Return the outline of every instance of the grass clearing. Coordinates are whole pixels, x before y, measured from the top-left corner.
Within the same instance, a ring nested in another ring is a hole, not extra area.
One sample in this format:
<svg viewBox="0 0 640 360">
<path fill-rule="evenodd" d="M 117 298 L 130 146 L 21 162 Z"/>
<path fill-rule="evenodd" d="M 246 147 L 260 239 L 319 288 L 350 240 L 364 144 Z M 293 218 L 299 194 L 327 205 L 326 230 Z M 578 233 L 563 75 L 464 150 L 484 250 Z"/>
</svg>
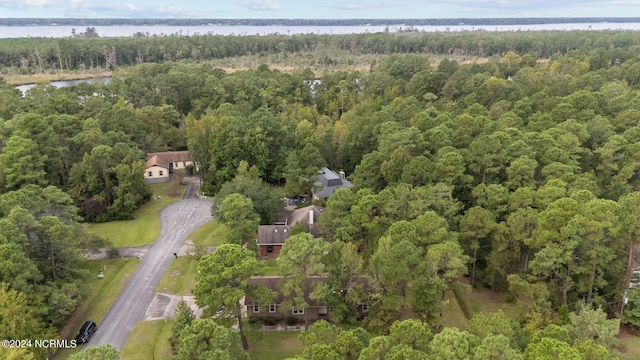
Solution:
<svg viewBox="0 0 640 360">
<path fill-rule="evenodd" d="M 445 294 L 445 304 L 443 310 L 444 325 L 447 327 L 453 327 L 464 328 L 468 319 L 478 312 L 489 314 L 497 312 L 501 310 L 507 318 L 513 318 L 516 314 L 515 304 L 507 303 L 505 294 L 483 289 L 476 289 L 472 291 L 470 284 L 458 281 L 452 284 L 452 288 L 457 292 L 457 297 L 453 290 L 448 290 Z"/>
<path fill-rule="evenodd" d="M 261 332 L 260 339 L 249 339 L 250 350 L 249 353 L 252 360 L 280 360 L 300 354 L 304 348 L 303 344 L 298 341 L 297 337 L 300 332 L 296 331 L 276 331 L 272 332 Z"/>
<path fill-rule="evenodd" d="M 86 226 L 87 231 L 101 236 L 110 241 L 114 247 L 126 247 L 147 245 L 152 243 L 156 240 L 160 233 L 160 219 L 158 214 L 161 209 L 171 204 L 180 200 L 186 186 L 174 182 L 158 184 L 150 185 L 153 192 L 151 200 L 134 212 L 134 220 L 118 221 L 97 224 L 93 223 Z"/>
<path fill-rule="evenodd" d="M 445 327 L 456 327 L 460 329 L 464 328 L 467 320 L 452 290 L 447 290 L 445 293 L 445 298 L 443 306 L 443 321 Z"/>
<path fill-rule="evenodd" d="M 261 275 L 264 276 L 274 276 L 279 275 L 279 271 L 276 259 L 274 258 L 272 259 L 262 259 L 257 261 L 262 265 L 262 270 Z"/>
<path fill-rule="evenodd" d="M 169 359 L 173 354 L 169 339 L 171 335 L 172 320 L 162 320 L 157 320 L 141 322 L 136 325 L 126 342 L 121 353 L 121 359 L 151 360 L 156 359 Z"/>
<path fill-rule="evenodd" d="M 105 260 L 89 260 L 81 266 L 90 272 L 90 275 L 86 282 L 93 290 L 87 299 L 81 305 L 69 319 L 60 334 L 61 339 L 70 339 L 74 338 L 83 321 L 94 320 L 98 325 L 98 330 L 101 322 L 129 280 L 130 276 L 135 272 L 139 264 L 136 259 L 109 259 Z M 65 359 L 80 349 L 65 349 L 57 354 L 56 358 L 61 359 Z M 104 274 L 104 279 L 98 279 L 97 275 L 102 270 Z"/>
<path fill-rule="evenodd" d="M 218 246 L 223 244 L 225 235 L 229 231 L 228 227 L 224 224 L 220 223 L 217 219 L 213 219 L 208 222 L 197 229 L 188 236 L 187 239 L 192 241 L 194 245 L 207 246 Z"/>
<path fill-rule="evenodd" d="M 164 275 L 157 286 L 156 291 L 158 292 L 175 295 L 192 295 L 191 291 L 196 285 L 196 276 L 198 261 L 196 258 L 189 256 L 181 256 L 172 261 Z"/>
</svg>

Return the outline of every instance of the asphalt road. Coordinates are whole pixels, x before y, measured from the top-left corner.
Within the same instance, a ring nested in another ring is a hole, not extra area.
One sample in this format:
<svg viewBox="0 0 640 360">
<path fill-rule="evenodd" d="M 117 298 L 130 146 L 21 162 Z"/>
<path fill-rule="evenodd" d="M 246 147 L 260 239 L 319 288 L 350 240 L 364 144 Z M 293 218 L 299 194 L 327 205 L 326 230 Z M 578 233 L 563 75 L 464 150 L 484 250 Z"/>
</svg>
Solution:
<svg viewBox="0 0 640 360">
<path fill-rule="evenodd" d="M 156 293 L 155 289 L 174 256 L 173 254 L 179 252 L 183 242 L 190 233 L 211 219 L 210 208 L 212 204 L 210 200 L 188 198 L 168 206 L 160 211 L 161 223 L 161 233 L 156 242 L 149 248 L 140 265 L 106 315 L 102 322 L 97 324 L 99 329 L 90 340 L 87 346 L 109 344 L 121 350 L 135 325 L 144 319 L 145 313 Z"/>
</svg>

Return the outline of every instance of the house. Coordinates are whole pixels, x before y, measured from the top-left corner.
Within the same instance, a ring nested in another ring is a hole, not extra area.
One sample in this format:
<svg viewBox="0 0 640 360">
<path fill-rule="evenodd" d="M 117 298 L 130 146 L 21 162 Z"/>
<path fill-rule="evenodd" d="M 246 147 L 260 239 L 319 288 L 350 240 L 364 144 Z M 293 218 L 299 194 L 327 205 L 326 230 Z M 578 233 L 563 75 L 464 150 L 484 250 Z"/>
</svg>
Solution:
<svg viewBox="0 0 640 360">
<path fill-rule="evenodd" d="M 307 232 L 312 234 L 314 238 L 320 237 L 320 234 L 316 224 L 320 216 L 325 209 L 316 205 L 306 207 L 299 208 L 288 214 L 285 220 L 286 224 L 292 226 L 296 224 L 299 224 L 303 226 Z"/>
<path fill-rule="evenodd" d="M 337 173 L 325 167 L 321 169 L 317 180 L 314 185 L 318 189 L 314 191 L 313 196 L 314 199 L 325 199 L 332 195 L 335 190 L 339 188 L 350 188 L 354 185 L 346 179 L 344 171 Z"/>
<path fill-rule="evenodd" d="M 258 228 L 258 234 L 256 242 L 258 247 L 258 257 L 277 257 L 286 240 L 290 235 L 290 227 L 287 225 L 260 225 Z"/>
<path fill-rule="evenodd" d="M 258 276 L 247 279 L 247 284 L 252 285 L 265 286 L 276 294 L 271 304 L 262 304 L 255 301 L 249 296 L 245 296 L 243 305 L 246 306 L 247 316 L 262 319 L 272 317 L 275 321 L 284 320 L 289 317 L 295 317 L 300 322 L 304 322 L 305 314 L 310 323 L 322 319 L 330 319 L 330 307 L 322 300 L 314 300 L 309 297 L 310 293 L 304 293 L 305 302 L 310 306 L 304 309 L 296 309 L 285 311 L 281 309 L 281 305 L 285 299 L 279 287 L 280 281 L 284 278 L 281 276 Z M 306 288 L 312 292 L 319 284 L 324 283 L 329 279 L 325 276 L 312 276 L 306 278 L 307 284 Z M 369 311 L 369 302 L 357 305 L 357 310 L 362 317 L 365 314 Z M 368 288 L 368 279 L 363 276 L 356 283 L 364 288 L 369 292 L 373 290 Z M 336 290 L 343 295 L 344 290 Z"/>
<path fill-rule="evenodd" d="M 261 304 L 256 302 L 249 296 L 245 296 L 244 303 L 249 317 L 262 318 L 272 317 L 276 320 L 282 320 L 292 316 L 296 318 L 303 323 L 305 318 L 305 312 L 310 322 L 322 319 L 328 319 L 328 307 L 322 301 L 310 299 L 308 293 L 304 294 L 305 302 L 310 305 L 304 309 L 295 309 L 291 311 L 282 311 L 281 305 L 285 298 L 279 288 L 280 281 L 284 278 L 281 276 L 258 276 L 247 279 L 247 284 L 252 285 L 260 285 L 265 286 L 276 294 L 272 304 Z M 327 277 L 309 277 L 306 279 L 308 288 L 314 289 L 317 284 L 327 281 Z"/>
<path fill-rule="evenodd" d="M 193 162 L 191 157 L 187 151 L 179 151 L 175 152 L 168 152 L 148 153 L 144 176 L 146 183 L 160 183 L 169 181 L 170 175 L 174 170 L 183 169 L 190 165 L 198 166 L 197 162 Z"/>
</svg>

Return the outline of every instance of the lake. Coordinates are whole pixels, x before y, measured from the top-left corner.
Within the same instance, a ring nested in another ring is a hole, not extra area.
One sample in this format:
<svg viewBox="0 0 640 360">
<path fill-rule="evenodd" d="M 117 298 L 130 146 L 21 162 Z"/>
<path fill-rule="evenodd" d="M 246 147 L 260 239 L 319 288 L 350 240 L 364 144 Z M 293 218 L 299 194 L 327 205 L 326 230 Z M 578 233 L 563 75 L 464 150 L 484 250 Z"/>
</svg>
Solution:
<svg viewBox="0 0 640 360">
<path fill-rule="evenodd" d="M 79 79 L 73 80 L 53 81 L 48 84 L 53 86 L 57 88 L 68 86 L 73 86 L 77 85 L 81 83 L 100 83 L 107 84 L 111 79 L 111 77 L 102 77 L 104 78 L 99 78 Z M 21 91 L 23 95 L 30 89 L 37 84 L 26 84 L 22 85 L 14 86 Z"/>
<path fill-rule="evenodd" d="M 394 32 L 408 28 L 403 26 L 248 26 L 205 25 L 201 26 L 142 26 L 121 25 L 117 26 L 95 26 L 97 33 L 102 37 L 128 37 L 138 33 L 149 35 L 180 35 L 184 36 L 197 35 L 256 35 L 279 34 L 285 35 L 306 34 L 343 34 L 374 33 L 387 31 Z M 446 26 L 413 26 L 412 29 L 427 32 L 461 32 L 478 31 L 503 32 L 526 31 L 538 31 L 603 30 L 627 30 L 640 31 L 640 23 L 602 23 L 575 23 L 553 24 L 517 25 L 480 25 L 472 26 L 468 25 Z M 0 26 L 0 38 L 42 37 L 53 38 L 70 37 L 74 28 L 78 32 L 84 32 L 87 26 Z"/>
</svg>

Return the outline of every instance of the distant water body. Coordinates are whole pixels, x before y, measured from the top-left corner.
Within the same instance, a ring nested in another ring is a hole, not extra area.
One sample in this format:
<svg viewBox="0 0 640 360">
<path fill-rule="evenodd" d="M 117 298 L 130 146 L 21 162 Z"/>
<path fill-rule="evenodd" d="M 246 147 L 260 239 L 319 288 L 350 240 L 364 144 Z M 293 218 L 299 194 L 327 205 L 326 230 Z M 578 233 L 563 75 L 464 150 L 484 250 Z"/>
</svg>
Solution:
<svg viewBox="0 0 640 360">
<path fill-rule="evenodd" d="M 481 25 L 471 26 L 467 25 L 445 26 L 308 26 L 236 26 L 214 25 L 192 26 L 133 26 L 129 25 L 107 26 L 94 26 L 100 37 L 129 37 L 135 34 L 154 35 L 180 35 L 184 36 L 199 35 L 257 35 L 278 34 L 285 35 L 308 34 L 347 34 L 374 33 L 387 31 L 394 32 L 411 28 L 418 31 L 431 32 L 470 32 L 477 31 L 500 32 L 531 31 L 555 31 L 588 30 L 598 31 L 607 30 L 625 30 L 640 31 L 640 23 L 564 23 L 560 24 L 512 25 Z M 87 26 L 0 26 L 0 38 L 15 38 L 36 37 L 57 38 L 70 37 L 74 28 L 77 33 L 85 31 Z"/>
</svg>

